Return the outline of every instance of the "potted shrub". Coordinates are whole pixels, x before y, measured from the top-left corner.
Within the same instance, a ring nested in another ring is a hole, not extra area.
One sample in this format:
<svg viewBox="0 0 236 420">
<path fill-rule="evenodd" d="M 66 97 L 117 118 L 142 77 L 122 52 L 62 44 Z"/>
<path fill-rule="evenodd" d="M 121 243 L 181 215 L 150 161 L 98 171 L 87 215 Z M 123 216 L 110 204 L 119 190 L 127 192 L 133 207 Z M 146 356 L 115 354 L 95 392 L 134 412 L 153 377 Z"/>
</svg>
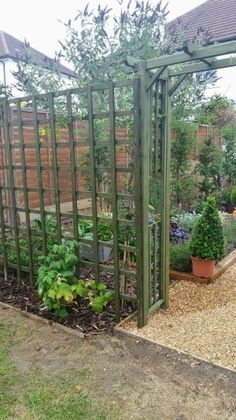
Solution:
<svg viewBox="0 0 236 420">
<path fill-rule="evenodd" d="M 215 263 L 224 256 L 224 235 L 222 222 L 216 205 L 216 201 L 214 197 L 209 197 L 201 215 L 194 226 L 192 236 L 190 242 L 190 249 L 192 261 L 193 274 L 199 277 L 209 278 L 213 276 L 215 268 Z"/>
<path fill-rule="evenodd" d="M 233 213 L 232 211 L 233 215 L 235 215 L 236 217 L 236 186 L 234 186 L 231 191 L 230 198 L 230 200 L 234 208 Z"/>
</svg>

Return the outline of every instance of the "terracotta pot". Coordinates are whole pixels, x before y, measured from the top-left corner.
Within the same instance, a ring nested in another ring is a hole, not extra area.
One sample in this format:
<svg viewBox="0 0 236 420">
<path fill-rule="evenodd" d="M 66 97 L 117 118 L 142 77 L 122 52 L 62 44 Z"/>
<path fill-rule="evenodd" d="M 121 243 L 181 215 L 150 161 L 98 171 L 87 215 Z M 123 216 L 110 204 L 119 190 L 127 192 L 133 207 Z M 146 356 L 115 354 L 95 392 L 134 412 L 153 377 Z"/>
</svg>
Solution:
<svg viewBox="0 0 236 420">
<path fill-rule="evenodd" d="M 195 257 L 191 257 L 192 259 L 192 266 L 193 274 L 198 277 L 209 278 L 210 278 L 214 275 L 215 271 L 215 261 L 213 260 L 205 260 L 199 259 Z"/>
</svg>

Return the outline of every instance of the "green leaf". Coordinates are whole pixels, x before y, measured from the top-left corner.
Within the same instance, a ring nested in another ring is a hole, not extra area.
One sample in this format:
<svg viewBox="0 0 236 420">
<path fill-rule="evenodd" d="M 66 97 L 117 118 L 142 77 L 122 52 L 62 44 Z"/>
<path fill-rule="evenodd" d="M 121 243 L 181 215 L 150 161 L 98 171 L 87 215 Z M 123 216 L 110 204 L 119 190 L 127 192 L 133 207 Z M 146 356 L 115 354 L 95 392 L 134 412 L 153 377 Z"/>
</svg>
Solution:
<svg viewBox="0 0 236 420">
<path fill-rule="evenodd" d="M 98 283 L 97 285 L 97 289 L 98 291 L 105 290 L 106 289 L 106 285 L 103 283 Z"/>
</svg>

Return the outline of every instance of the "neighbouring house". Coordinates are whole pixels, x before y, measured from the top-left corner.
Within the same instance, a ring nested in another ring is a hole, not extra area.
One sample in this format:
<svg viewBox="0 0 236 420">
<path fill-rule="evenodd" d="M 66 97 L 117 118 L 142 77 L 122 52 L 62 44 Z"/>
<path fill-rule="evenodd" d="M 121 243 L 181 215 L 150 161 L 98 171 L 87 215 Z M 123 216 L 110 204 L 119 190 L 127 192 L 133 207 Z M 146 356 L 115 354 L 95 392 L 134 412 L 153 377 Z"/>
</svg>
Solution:
<svg viewBox="0 0 236 420">
<path fill-rule="evenodd" d="M 194 41 L 201 33 L 205 38 L 208 45 L 217 42 L 224 42 L 236 39 L 236 0 L 209 0 L 169 22 L 166 27 L 167 31 L 171 33 L 174 37 L 176 39 L 184 41 Z M 179 49 L 181 49 L 181 45 L 179 45 Z"/>
<path fill-rule="evenodd" d="M 5 32 L 0 31 L 0 84 L 6 86 L 10 86 L 14 85 L 15 81 L 13 73 L 17 68 L 17 61 L 26 62 L 29 60 L 29 53 L 37 63 L 41 64 L 44 68 L 50 71 L 55 65 L 55 60 L 49 57 L 35 49 L 31 47 L 27 47 L 25 43 L 17 39 L 11 35 Z M 58 68 L 61 74 L 65 77 L 65 82 L 66 80 L 70 86 L 70 81 L 75 77 L 74 72 L 58 62 Z M 18 94 L 15 89 L 14 91 L 14 96 Z"/>
</svg>

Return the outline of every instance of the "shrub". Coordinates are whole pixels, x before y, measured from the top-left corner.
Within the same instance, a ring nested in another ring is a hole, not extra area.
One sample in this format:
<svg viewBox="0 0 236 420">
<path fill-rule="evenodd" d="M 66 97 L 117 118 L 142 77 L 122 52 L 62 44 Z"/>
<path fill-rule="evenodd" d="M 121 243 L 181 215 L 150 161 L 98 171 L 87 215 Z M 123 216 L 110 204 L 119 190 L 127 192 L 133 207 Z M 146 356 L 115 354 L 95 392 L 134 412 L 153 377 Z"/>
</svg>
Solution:
<svg viewBox="0 0 236 420">
<path fill-rule="evenodd" d="M 235 217 L 231 217 L 224 220 L 224 222 L 223 227 L 224 225 L 224 230 L 227 246 L 228 244 L 229 249 L 234 248 L 236 248 L 236 219 Z"/>
<path fill-rule="evenodd" d="M 191 212 L 184 212 L 177 215 L 175 215 L 175 216 L 171 218 L 171 221 L 177 224 L 179 228 L 180 228 L 187 232 L 191 232 L 196 221 L 199 217 L 199 214 L 195 212 L 189 213 Z"/>
<path fill-rule="evenodd" d="M 191 255 L 200 259 L 211 260 L 217 260 L 221 259 L 224 255 L 224 238 L 223 227 L 221 219 L 219 213 L 217 209 L 216 202 L 214 197 L 209 197 L 206 203 L 202 214 L 197 221 L 194 227 L 192 236 L 190 242 L 190 249 Z"/>
<path fill-rule="evenodd" d="M 230 198 L 230 200 L 234 207 L 235 206 L 236 208 L 236 186 L 234 186 L 231 191 Z"/>
<path fill-rule="evenodd" d="M 191 256 L 189 247 L 189 243 L 185 244 L 181 244 L 173 245 L 170 248 L 170 267 L 176 271 L 191 272 L 192 268 L 191 261 Z"/>
</svg>

